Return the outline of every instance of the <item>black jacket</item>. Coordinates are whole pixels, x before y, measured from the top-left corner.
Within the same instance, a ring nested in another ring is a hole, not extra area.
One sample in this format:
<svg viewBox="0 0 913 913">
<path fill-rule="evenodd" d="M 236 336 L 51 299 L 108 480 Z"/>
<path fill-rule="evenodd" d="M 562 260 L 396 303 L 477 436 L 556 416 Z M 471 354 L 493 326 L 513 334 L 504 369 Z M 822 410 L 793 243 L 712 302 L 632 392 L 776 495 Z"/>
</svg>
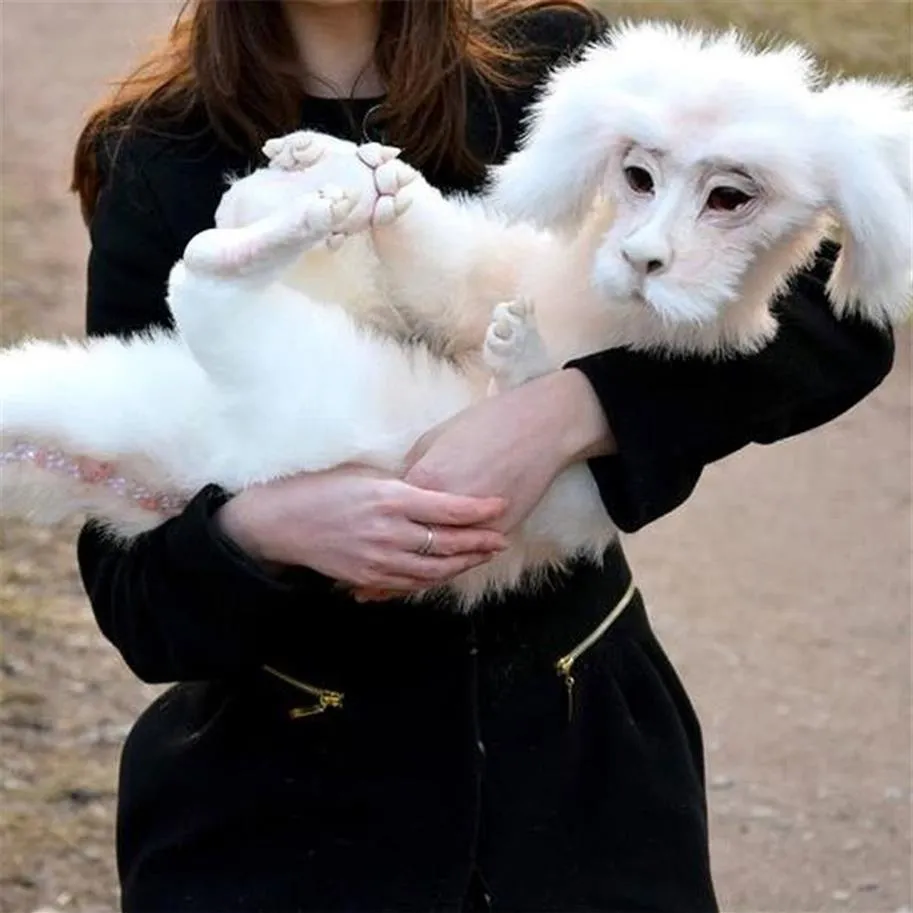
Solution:
<svg viewBox="0 0 913 913">
<path fill-rule="evenodd" d="M 836 319 L 829 307 L 824 288 L 837 250 L 826 245 L 811 270 L 797 277 L 781 303 L 781 329 L 776 339 L 760 354 L 726 361 L 668 360 L 622 350 L 606 351 L 573 362 L 591 381 L 605 410 L 618 445 L 618 454 L 590 461 L 608 512 L 623 531 L 634 531 L 676 508 L 691 494 L 705 466 L 752 443 L 768 444 L 823 424 L 850 408 L 876 387 L 892 367 L 893 341 L 890 335 L 852 318 Z M 199 494 L 183 514 L 140 538 L 130 550 L 109 544 L 90 523 L 80 535 L 78 564 L 100 626 L 139 677 L 152 682 L 205 679 L 262 662 L 264 628 L 275 628 L 289 602 L 320 599 L 332 584 L 315 573 L 300 572 L 292 582 L 269 579 L 218 535 L 210 518 L 225 496 L 212 486 Z M 90 334 L 126 334 L 170 322 L 164 295 L 167 274 L 192 236 L 210 226 L 227 174 L 244 173 L 259 164 L 258 154 L 242 155 L 219 144 L 203 123 L 188 123 L 184 136 L 139 135 L 122 144 L 113 166 L 104 154 L 99 155 L 104 184 L 91 226 L 91 252 L 88 270 L 87 328 Z M 494 162 L 502 160 L 517 144 L 523 114 L 536 90 L 488 92 L 471 85 L 468 132 L 474 148 Z M 595 36 L 589 22 L 573 14 L 545 13 L 530 17 L 516 33 L 517 46 L 537 45 L 539 73 Z M 308 99 L 303 108 L 302 125 L 350 137 L 366 106 L 356 102 L 349 113 L 335 100 Z M 476 182 L 441 168 L 427 178 L 446 190 L 472 190 Z"/>
</svg>

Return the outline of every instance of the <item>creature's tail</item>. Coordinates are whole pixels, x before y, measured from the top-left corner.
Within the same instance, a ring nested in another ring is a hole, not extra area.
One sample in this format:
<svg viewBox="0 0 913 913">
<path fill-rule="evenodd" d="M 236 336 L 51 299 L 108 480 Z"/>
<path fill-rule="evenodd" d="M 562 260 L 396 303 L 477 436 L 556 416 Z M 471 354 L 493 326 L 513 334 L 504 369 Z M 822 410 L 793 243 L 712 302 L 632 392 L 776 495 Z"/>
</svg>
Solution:
<svg viewBox="0 0 913 913">
<path fill-rule="evenodd" d="M 127 535 L 154 527 L 180 508 L 183 495 L 194 483 L 181 468 L 183 458 L 197 452 L 205 430 L 208 383 L 206 377 L 178 340 L 157 335 L 126 341 L 112 337 L 83 342 L 28 341 L 0 352 L 0 515 L 48 523 L 88 514 L 109 522 L 113 528 Z"/>
</svg>

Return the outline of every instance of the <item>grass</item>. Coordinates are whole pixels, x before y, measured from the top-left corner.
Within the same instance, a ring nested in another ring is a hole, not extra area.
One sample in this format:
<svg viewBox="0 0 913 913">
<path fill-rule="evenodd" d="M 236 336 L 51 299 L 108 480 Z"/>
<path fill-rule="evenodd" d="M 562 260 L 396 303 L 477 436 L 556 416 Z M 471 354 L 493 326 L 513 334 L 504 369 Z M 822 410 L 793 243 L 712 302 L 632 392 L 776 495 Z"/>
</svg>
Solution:
<svg viewBox="0 0 913 913">
<path fill-rule="evenodd" d="M 710 27 L 736 26 L 752 35 L 768 35 L 799 41 L 828 62 L 830 69 L 853 75 L 887 74 L 909 78 L 913 72 L 913 5 L 907 0 L 601 0 L 595 4 L 607 14 L 611 20 L 657 18 L 691 22 Z"/>
</svg>

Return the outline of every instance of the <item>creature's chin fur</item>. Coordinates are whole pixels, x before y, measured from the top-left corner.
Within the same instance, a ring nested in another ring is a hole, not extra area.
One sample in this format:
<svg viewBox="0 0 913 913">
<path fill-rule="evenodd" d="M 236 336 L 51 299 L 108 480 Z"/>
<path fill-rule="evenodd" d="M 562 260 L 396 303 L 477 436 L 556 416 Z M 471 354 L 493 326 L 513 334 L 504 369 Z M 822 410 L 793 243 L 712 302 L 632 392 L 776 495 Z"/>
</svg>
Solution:
<svg viewBox="0 0 913 913">
<path fill-rule="evenodd" d="M 188 497 L 210 482 L 232 491 L 289 474 L 360 462 L 396 473 L 419 435 L 487 395 L 523 382 L 584 354 L 621 346 L 682 356 L 714 357 L 757 351 L 777 332 L 771 306 L 791 275 L 815 253 L 829 215 L 838 217 L 845 243 L 829 289 L 836 307 L 884 324 L 907 317 L 910 301 L 909 96 L 897 88 L 848 82 L 823 91 L 809 58 L 792 47 L 760 56 L 731 36 L 716 39 L 661 26 L 625 27 L 553 76 L 535 109 L 522 149 L 496 170 L 486 199 L 445 198 L 390 155 L 367 166 L 366 151 L 328 137 L 300 134 L 272 143 L 272 166 L 233 183 L 219 208 L 218 227 L 194 237 L 170 276 L 169 297 L 177 331 L 72 343 L 27 342 L 0 354 L 0 430 L 5 446 L 20 439 L 115 464 L 148 490 Z M 617 533 L 585 464 L 562 472 L 500 557 L 454 580 L 443 592 L 462 610 L 520 586 L 534 586 L 578 556 L 597 563 Z M 47 523 L 87 512 L 126 538 L 159 525 L 165 515 L 107 487 L 9 458 L 0 468 L 1 513 Z M 698 164 L 717 156 L 755 177 L 758 196 L 752 218 L 705 217 L 694 195 L 707 193 Z M 667 270 L 644 297 L 610 297 L 600 290 L 644 265 L 631 256 L 632 238 Z M 653 195 L 631 193 L 620 166 L 632 148 L 656 171 Z M 281 161 L 296 148 L 314 159 L 308 167 Z M 365 231 L 382 206 L 399 217 Z M 346 198 L 315 194 L 328 183 L 346 186 Z M 350 235 L 341 250 L 331 254 L 324 245 Z M 507 301 L 535 303 L 504 309 Z"/>
</svg>

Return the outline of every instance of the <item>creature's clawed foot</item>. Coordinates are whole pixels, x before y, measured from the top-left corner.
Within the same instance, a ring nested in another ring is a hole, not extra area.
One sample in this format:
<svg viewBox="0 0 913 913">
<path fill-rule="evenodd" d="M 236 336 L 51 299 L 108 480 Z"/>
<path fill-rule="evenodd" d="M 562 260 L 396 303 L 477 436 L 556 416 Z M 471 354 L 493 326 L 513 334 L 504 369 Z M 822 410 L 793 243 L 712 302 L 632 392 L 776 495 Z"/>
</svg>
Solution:
<svg viewBox="0 0 913 913">
<path fill-rule="evenodd" d="M 420 176 L 418 172 L 398 158 L 399 150 L 394 148 L 375 144 L 368 144 L 358 148 L 359 158 L 373 171 L 375 187 L 378 195 L 373 214 L 372 225 L 378 227 L 391 224 L 407 210 L 412 202 L 411 190 Z"/>
<path fill-rule="evenodd" d="M 551 366 L 548 355 L 536 325 L 533 302 L 523 298 L 500 304 L 495 307 L 485 339 L 483 353 L 485 362 L 494 374 L 496 386 L 500 389 L 507 389 L 521 384 L 550 370 Z"/>
<path fill-rule="evenodd" d="M 309 172 L 319 180 L 315 186 L 332 183 L 346 188 L 355 201 L 338 239 L 334 238 L 328 243 L 332 250 L 340 246 L 345 236 L 358 233 L 380 224 L 389 224 L 409 206 L 402 190 L 418 175 L 410 167 L 396 161 L 400 149 L 373 143 L 358 146 L 354 143 L 313 131 L 300 131 L 265 142 L 263 154 L 270 160 L 269 168 L 289 172 Z"/>
<path fill-rule="evenodd" d="M 296 247 L 300 245 L 302 251 L 325 241 L 332 250 L 340 246 L 345 238 L 344 225 L 358 202 L 356 194 L 333 186 L 329 186 L 313 194 L 306 195 L 290 211 L 286 220 L 277 225 L 271 242 L 281 246 L 288 244 Z"/>
<path fill-rule="evenodd" d="M 262 152 L 269 160 L 269 167 L 289 171 L 300 171 L 311 167 L 328 156 L 332 155 L 351 158 L 355 156 L 358 148 L 355 143 L 343 140 L 324 134 L 311 131 L 298 131 L 288 135 L 268 140 L 263 147 Z"/>
<path fill-rule="evenodd" d="M 520 299 L 513 301 L 499 304 L 495 308 L 486 334 L 484 352 L 486 363 L 495 373 L 502 373 L 524 358 L 530 332 L 535 332 L 533 304 L 525 299 Z"/>
<path fill-rule="evenodd" d="M 346 237 L 343 228 L 357 201 L 351 193 L 330 186 L 322 190 L 300 196 L 280 211 L 249 226 L 240 229 L 210 230 L 195 236 L 187 246 L 184 256 L 185 266 L 196 272 L 213 274 L 226 279 L 281 269 L 305 251 L 325 242 L 332 250 L 340 246 Z"/>
</svg>

